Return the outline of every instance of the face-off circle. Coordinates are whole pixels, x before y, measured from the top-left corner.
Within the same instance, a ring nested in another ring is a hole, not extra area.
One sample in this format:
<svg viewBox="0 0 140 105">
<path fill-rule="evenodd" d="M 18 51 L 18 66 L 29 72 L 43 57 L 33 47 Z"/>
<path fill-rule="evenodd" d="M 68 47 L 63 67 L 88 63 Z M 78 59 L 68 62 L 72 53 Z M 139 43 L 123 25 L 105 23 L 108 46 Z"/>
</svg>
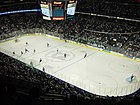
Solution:
<svg viewBox="0 0 140 105">
<path fill-rule="evenodd" d="M 138 65 L 134 62 L 126 60 L 118 60 L 120 61 L 116 60 L 118 61 L 113 61 L 109 63 L 109 68 L 115 72 L 124 73 L 132 73 L 140 71 L 139 70 L 139 69 Z"/>
<path fill-rule="evenodd" d="M 48 60 L 54 62 L 62 62 L 69 61 L 74 58 L 75 55 L 71 52 L 70 51 L 62 50 L 60 51 L 55 50 L 48 52 L 45 56 L 46 60 Z"/>
</svg>

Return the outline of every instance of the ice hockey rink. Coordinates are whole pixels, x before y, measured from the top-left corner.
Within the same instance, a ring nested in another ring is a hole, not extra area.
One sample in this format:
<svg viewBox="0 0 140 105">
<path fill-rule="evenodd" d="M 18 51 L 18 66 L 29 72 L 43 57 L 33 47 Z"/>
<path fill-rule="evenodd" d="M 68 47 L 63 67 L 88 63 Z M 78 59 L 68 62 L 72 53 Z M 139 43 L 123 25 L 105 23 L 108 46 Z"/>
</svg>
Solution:
<svg viewBox="0 0 140 105">
<path fill-rule="evenodd" d="M 118 54 L 114 54 L 102 51 L 100 49 L 80 44 L 71 41 L 65 42 L 64 40 L 60 40 L 59 38 L 47 35 L 37 34 L 30 34 L 28 35 L 24 35 L 18 38 L 18 42 L 15 42 L 15 39 L 11 39 L 4 41 L 0 42 L 0 51 L 19 60 L 28 64 L 31 66 L 31 62 L 34 67 L 43 71 L 43 67 L 44 68 L 46 73 L 50 74 L 60 79 L 65 81 L 78 87 L 94 94 L 106 96 L 106 95 L 113 96 L 121 96 L 130 94 L 136 91 L 140 88 L 140 60 L 135 60 L 128 58 L 122 56 Z M 134 77 L 132 81 L 130 81 L 130 77 L 133 73 Z M 25 49 L 30 50 L 26 52 L 25 53 Z M 23 54 L 21 56 L 21 52 L 22 50 Z M 15 52 L 15 55 L 13 55 L 13 52 Z M 28 42 L 28 44 L 25 43 Z"/>
</svg>

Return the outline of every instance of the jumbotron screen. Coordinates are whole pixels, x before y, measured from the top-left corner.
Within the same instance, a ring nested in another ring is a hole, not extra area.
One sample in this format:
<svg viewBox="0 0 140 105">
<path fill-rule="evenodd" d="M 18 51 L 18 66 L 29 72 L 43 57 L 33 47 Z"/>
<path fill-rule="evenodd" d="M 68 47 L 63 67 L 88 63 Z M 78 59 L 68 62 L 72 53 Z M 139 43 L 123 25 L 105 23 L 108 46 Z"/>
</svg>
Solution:
<svg viewBox="0 0 140 105">
<path fill-rule="evenodd" d="M 52 3 L 50 2 L 45 1 L 41 1 L 41 5 L 40 3 L 42 14 L 44 19 L 51 20 L 52 14 Z"/>
<path fill-rule="evenodd" d="M 43 19 L 50 20 L 63 20 L 67 19 L 68 16 L 73 16 L 75 13 L 76 8 L 77 0 L 42 0 L 40 4 L 43 17 Z"/>
<path fill-rule="evenodd" d="M 69 0 L 67 4 L 67 15 L 74 15 L 75 13 L 77 1 L 75 0 Z"/>
</svg>

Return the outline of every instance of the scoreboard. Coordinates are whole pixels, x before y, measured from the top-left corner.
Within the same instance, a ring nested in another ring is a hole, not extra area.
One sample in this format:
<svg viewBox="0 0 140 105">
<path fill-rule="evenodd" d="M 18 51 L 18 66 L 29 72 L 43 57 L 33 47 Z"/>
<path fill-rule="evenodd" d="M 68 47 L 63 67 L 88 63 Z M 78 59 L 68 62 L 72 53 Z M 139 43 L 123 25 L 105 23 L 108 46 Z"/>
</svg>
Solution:
<svg viewBox="0 0 140 105">
<path fill-rule="evenodd" d="M 64 10 L 65 2 L 63 1 L 56 1 L 52 2 L 52 20 L 64 20 L 65 14 L 64 16 L 65 8 Z"/>
<path fill-rule="evenodd" d="M 41 0 L 40 4 L 42 13 L 43 19 L 50 20 L 64 20 L 68 18 L 66 17 L 73 16 L 75 13 L 76 7 L 77 1 L 78 0 Z"/>
</svg>

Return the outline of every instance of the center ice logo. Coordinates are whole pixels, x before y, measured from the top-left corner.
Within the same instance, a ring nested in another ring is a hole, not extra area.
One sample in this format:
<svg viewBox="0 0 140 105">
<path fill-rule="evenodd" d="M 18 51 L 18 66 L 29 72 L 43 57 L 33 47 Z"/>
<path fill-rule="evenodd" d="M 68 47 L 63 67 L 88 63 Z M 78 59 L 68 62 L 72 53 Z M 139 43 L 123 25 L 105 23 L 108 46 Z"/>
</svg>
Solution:
<svg viewBox="0 0 140 105">
<path fill-rule="evenodd" d="M 72 59 L 73 59 L 74 55 L 73 53 L 65 50 L 60 50 L 59 52 L 58 48 L 55 52 L 54 50 L 52 51 L 47 53 L 45 56 L 46 59 L 54 62 L 61 62 L 68 61 Z"/>
</svg>

